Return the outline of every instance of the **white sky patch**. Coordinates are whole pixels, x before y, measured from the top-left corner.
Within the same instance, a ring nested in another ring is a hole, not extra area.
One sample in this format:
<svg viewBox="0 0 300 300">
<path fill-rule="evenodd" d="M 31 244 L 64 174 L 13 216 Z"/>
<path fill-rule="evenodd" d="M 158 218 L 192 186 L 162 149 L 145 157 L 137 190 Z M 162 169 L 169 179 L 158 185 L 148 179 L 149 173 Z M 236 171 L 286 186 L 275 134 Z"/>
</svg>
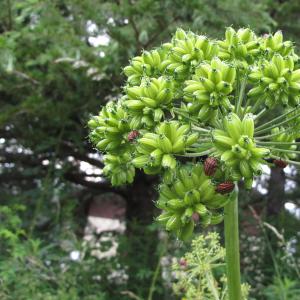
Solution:
<svg viewBox="0 0 300 300">
<path fill-rule="evenodd" d="M 268 192 L 268 181 L 270 177 L 271 171 L 270 167 L 266 166 L 268 165 L 262 165 L 263 173 L 259 178 L 255 179 L 254 184 L 255 187 L 261 194 L 266 195 Z M 285 184 L 285 192 L 290 192 L 297 187 L 297 185 L 295 181 L 290 179 L 286 179 Z M 297 171 L 295 167 L 290 165 L 288 165 L 284 170 L 287 176 L 294 177 Z"/>
<path fill-rule="evenodd" d="M 88 175 L 100 175 L 102 174 L 102 170 L 99 168 L 94 166 L 87 162 L 81 161 L 80 164 L 80 169 L 81 171 L 86 173 Z"/>
<path fill-rule="evenodd" d="M 85 176 L 85 180 L 91 182 L 100 183 L 105 181 L 102 177 L 98 176 L 100 177 L 90 176 Z"/>
<path fill-rule="evenodd" d="M 285 191 L 288 192 L 289 192 L 295 189 L 297 186 L 295 181 L 287 178 L 285 184 Z M 288 165 L 284 170 L 285 174 L 291 177 L 295 176 L 297 172 L 297 169 L 292 165 Z"/>
<path fill-rule="evenodd" d="M 267 186 L 267 182 L 270 176 L 271 171 L 269 167 L 265 165 L 262 165 L 263 174 L 258 178 L 254 180 L 254 185 L 259 192 L 264 195 L 266 195 L 268 192 Z"/>
<path fill-rule="evenodd" d="M 297 186 L 296 182 L 295 181 L 290 179 L 286 179 L 285 190 L 286 192 L 290 192 L 290 191 L 295 189 Z M 288 165 L 284 170 L 286 174 L 290 176 L 291 177 L 295 176 L 297 174 L 297 170 L 295 166 L 291 165 Z"/>
<path fill-rule="evenodd" d="M 110 41 L 110 39 L 108 35 L 106 34 L 102 34 L 94 37 L 92 36 L 88 38 L 89 43 L 93 46 L 95 47 L 104 46 L 108 46 L 108 45 Z"/>
<path fill-rule="evenodd" d="M 4 165 L 4 168 L 12 168 L 16 165 L 15 164 L 10 162 L 11 163 L 6 163 L 2 164 Z"/>
<path fill-rule="evenodd" d="M 102 177 L 103 171 L 98 167 L 96 167 L 91 164 L 87 162 L 81 161 L 80 164 L 80 170 L 86 174 L 85 179 L 86 180 L 92 182 L 96 182 L 98 183 L 103 182 L 106 180 Z M 98 155 L 97 159 L 99 157 Z"/>
<path fill-rule="evenodd" d="M 95 47 L 104 46 L 108 46 L 110 39 L 109 35 L 105 33 L 100 33 L 99 27 L 92 20 L 88 20 L 87 22 L 86 29 L 89 35 L 88 40 L 91 45 Z M 112 19 L 113 22 L 113 19 L 111 18 L 108 20 Z"/>
<path fill-rule="evenodd" d="M 255 180 L 255 186 L 256 188 L 261 194 L 266 195 L 268 192 L 267 188 L 259 181 Z"/>
<path fill-rule="evenodd" d="M 290 191 L 295 189 L 297 186 L 295 181 L 294 180 L 286 179 L 285 186 L 285 190 L 286 192 L 290 192 Z"/>
<path fill-rule="evenodd" d="M 96 182 L 102 182 L 105 180 L 101 177 L 103 174 L 103 170 L 98 167 L 93 165 L 86 162 L 81 162 L 80 166 L 80 170 L 86 173 L 86 175 L 87 173 L 86 180 Z M 91 158 L 101 161 L 103 155 L 100 154 L 96 152 L 94 153 L 90 153 L 87 155 Z M 95 175 L 100 175 L 98 176 L 93 176 Z"/>
<path fill-rule="evenodd" d="M 93 152 L 95 153 L 90 153 L 89 152 L 88 157 L 101 160 L 101 159 L 103 156 L 103 155 L 97 152 Z"/>
<path fill-rule="evenodd" d="M 262 169 L 264 174 L 268 175 L 272 174 L 271 173 L 270 167 L 269 167 L 266 165 L 262 165 Z"/>
<path fill-rule="evenodd" d="M 11 144 L 8 146 L 4 147 L 4 150 L 9 153 L 17 153 L 21 154 L 21 153 L 30 155 L 34 153 L 33 152 L 31 149 L 27 148 L 24 147 L 17 144 L 15 140 L 11 140 Z M 5 143 L 5 138 L 4 141 L 3 143 Z"/>
<path fill-rule="evenodd" d="M 297 206 L 297 205 L 291 202 L 287 202 L 286 204 L 285 202 L 285 209 L 288 211 L 298 219 L 300 219 L 300 208 L 298 207 Z"/>
</svg>

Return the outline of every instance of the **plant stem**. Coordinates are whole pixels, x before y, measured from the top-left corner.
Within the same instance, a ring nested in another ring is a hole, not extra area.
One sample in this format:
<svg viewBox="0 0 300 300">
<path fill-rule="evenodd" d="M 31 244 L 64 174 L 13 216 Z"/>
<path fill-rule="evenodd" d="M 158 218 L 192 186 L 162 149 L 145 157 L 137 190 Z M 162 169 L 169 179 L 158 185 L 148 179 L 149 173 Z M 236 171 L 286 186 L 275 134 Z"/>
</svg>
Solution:
<svg viewBox="0 0 300 300">
<path fill-rule="evenodd" d="M 294 150 L 283 149 L 272 147 L 268 147 L 269 149 L 277 152 L 281 152 L 291 154 L 300 154 L 300 151 Z"/>
<path fill-rule="evenodd" d="M 207 129 L 206 129 L 196 126 L 192 126 L 192 130 L 193 129 L 200 132 L 210 133 L 212 131 Z"/>
<path fill-rule="evenodd" d="M 291 118 L 283 121 L 279 123 L 269 126 L 271 127 L 264 128 L 260 130 L 256 131 L 256 134 L 260 134 L 270 130 L 277 127 L 281 126 L 297 118 L 299 118 L 300 114 L 299 113 L 297 114 Z"/>
<path fill-rule="evenodd" d="M 236 109 L 236 113 L 240 116 L 241 116 L 240 112 L 242 103 L 243 102 L 245 89 L 247 82 L 246 78 L 245 77 L 243 81 L 242 81 L 240 89 L 239 94 L 237 105 L 235 109 Z"/>
<path fill-rule="evenodd" d="M 283 133 L 289 132 L 291 130 L 288 128 L 283 130 L 282 130 L 276 133 L 263 136 L 259 136 L 254 138 L 257 140 L 265 139 L 269 139 L 271 138 L 282 134 Z"/>
<path fill-rule="evenodd" d="M 257 127 L 256 130 L 259 130 L 269 126 L 270 125 L 271 125 L 282 119 L 286 116 L 294 112 L 294 111 L 299 109 L 300 108 L 299 106 L 295 108 L 290 111 L 283 114 L 270 121 L 263 124 Z"/>
<path fill-rule="evenodd" d="M 239 239 L 238 218 L 238 187 L 236 186 L 235 190 L 232 194 L 231 199 L 225 207 L 224 214 L 225 238 L 226 255 L 227 277 L 229 300 L 241 300 L 241 290 L 240 267 Z"/>
<path fill-rule="evenodd" d="M 251 109 L 251 111 L 254 115 L 255 114 L 257 110 L 264 101 L 265 100 L 262 96 L 260 99 L 256 101 L 256 102 Z"/>
<path fill-rule="evenodd" d="M 266 244 L 270 254 L 271 258 L 273 262 L 275 271 L 278 279 L 279 279 L 280 287 L 281 290 L 284 290 L 284 285 L 282 281 L 282 276 L 276 259 L 275 254 L 272 247 L 266 231 L 264 227 L 264 224 L 251 205 L 249 207 L 255 219 L 257 220 L 260 227 L 262 231 L 265 238 Z M 284 300 L 286 298 L 282 299 Z"/>
<path fill-rule="evenodd" d="M 274 141 L 268 142 L 258 141 L 257 144 L 266 145 L 278 145 L 285 146 L 300 145 L 300 142 L 280 142 Z"/>
<path fill-rule="evenodd" d="M 234 96 L 235 100 L 235 105 L 234 105 L 235 107 L 234 108 L 236 113 L 236 110 L 239 96 L 240 86 L 240 78 L 239 69 L 237 69 L 236 76 L 236 85 L 235 98 Z"/>
<path fill-rule="evenodd" d="M 211 292 L 212 293 L 215 300 L 220 300 L 218 291 L 217 289 L 214 280 L 215 282 L 212 272 L 212 270 L 210 270 L 206 272 L 206 277 L 209 288 Z"/>
<path fill-rule="evenodd" d="M 242 113 L 242 117 L 243 119 L 246 113 L 247 109 L 247 108 L 249 105 L 252 99 L 250 98 L 252 97 L 247 97 L 246 103 L 245 104 L 244 109 Z"/>
<path fill-rule="evenodd" d="M 261 112 L 256 115 L 254 119 L 255 119 L 256 122 L 259 118 L 260 118 L 267 112 L 269 111 L 265 108 L 261 111 Z"/>
<path fill-rule="evenodd" d="M 181 155 L 179 154 L 175 154 L 176 156 L 189 157 L 198 157 L 210 154 L 212 151 L 212 149 L 208 149 L 210 150 L 202 151 L 204 152 L 186 153 Z"/>
<path fill-rule="evenodd" d="M 188 113 L 189 112 L 184 111 L 179 108 L 173 108 L 174 111 L 180 115 L 192 121 L 196 124 L 199 124 L 200 125 L 198 121 L 194 118 L 189 116 Z"/>
<path fill-rule="evenodd" d="M 164 238 L 164 242 L 163 243 L 162 248 L 159 255 L 158 260 L 154 274 L 152 280 L 147 300 L 152 300 L 153 294 L 155 289 L 155 285 L 157 281 L 160 272 L 161 266 L 161 260 L 167 249 L 168 238 Z"/>
</svg>

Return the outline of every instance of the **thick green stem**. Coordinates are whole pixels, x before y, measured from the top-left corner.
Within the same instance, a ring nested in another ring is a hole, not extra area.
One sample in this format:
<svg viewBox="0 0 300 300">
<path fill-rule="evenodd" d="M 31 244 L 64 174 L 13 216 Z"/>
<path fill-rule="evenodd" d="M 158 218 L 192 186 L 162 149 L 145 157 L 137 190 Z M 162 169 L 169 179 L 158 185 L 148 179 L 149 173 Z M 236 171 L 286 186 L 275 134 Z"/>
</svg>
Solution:
<svg viewBox="0 0 300 300">
<path fill-rule="evenodd" d="M 227 273 L 228 292 L 229 296 L 229 300 L 241 300 L 241 290 L 240 267 L 239 239 L 238 218 L 238 190 L 237 186 L 231 197 L 231 201 L 225 206 L 224 216 L 225 234 L 226 259 Z"/>
</svg>

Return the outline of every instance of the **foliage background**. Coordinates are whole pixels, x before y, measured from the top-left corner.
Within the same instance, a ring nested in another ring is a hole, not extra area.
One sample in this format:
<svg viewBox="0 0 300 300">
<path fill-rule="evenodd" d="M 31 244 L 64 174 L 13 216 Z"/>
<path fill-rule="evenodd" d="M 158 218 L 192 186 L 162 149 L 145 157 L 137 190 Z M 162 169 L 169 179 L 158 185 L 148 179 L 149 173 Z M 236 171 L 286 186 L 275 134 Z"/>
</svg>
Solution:
<svg viewBox="0 0 300 300">
<path fill-rule="evenodd" d="M 121 292 L 129 291 L 146 300 L 161 252 L 158 240 L 157 228 L 151 224 L 156 213 L 153 204 L 157 179 L 140 173 L 132 186 L 113 189 L 105 179 L 100 180 L 102 164 L 101 157 L 92 148 L 87 139 L 88 131 L 86 125 L 90 113 L 95 114 L 104 103 L 121 95 L 124 77 L 121 71 L 131 57 L 146 49 L 152 48 L 169 39 L 172 33 L 179 27 L 215 37 L 222 37 L 225 27 L 231 25 L 235 27 L 249 26 L 259 34 L 282 30 L 285 36 L 300 46 L 300 3 L 296 0 L 283 1 L 203 0 L 164 1 L 150 0 L 83 1 L 75 0 L 2 0 L 0 4 L 0 234 L 1 243 L 0 256 L 0 299 L 130 299 L 130 294 Z M 284 208 L 287 202 L 292 203 L 299 209 L 300 203 L 299 175 L 297 169 L 287 175 L 278 169 L 272 169 L 264 181 L 265 193 L 257 189 L 250 194 L 245 194 L 241 201 L 243 276 L 253 287 L 252 299 L 297 299 L 297 272 L 290 254 L 294 250 L 293 258 L 299 261 L 299 221 Z M 106 193 L 118 193 L 127 201 L 127 232 L 120 242 L 120 255 L 113 259 L 97 261 L 81 243 L 88 205 L 95 196 Z M 116 285 L 105 279 L 111 270 L 125 264 L 130 278 L 126 283 Z M 170 299 L 170 293 L 159 272 L 154 289 L 153 299 Z M 248 205 L 255 208 L 262 220 L 276 227 L 279 233 L 284 233 L 284 241 L 275 235 L 273 231 L 264 227 L 260 228 Z M 79 262 L 70 261 L 69 252 L 77 248 L 86 254 Z M 173 242 L 169 241 L 169 252 L 174 253 Z M 102 276 L 102 281 L 98 282 L 95 276 Z M 184 251 L 184 245 L 179 245 L 180 251 Z"/>
</svg>

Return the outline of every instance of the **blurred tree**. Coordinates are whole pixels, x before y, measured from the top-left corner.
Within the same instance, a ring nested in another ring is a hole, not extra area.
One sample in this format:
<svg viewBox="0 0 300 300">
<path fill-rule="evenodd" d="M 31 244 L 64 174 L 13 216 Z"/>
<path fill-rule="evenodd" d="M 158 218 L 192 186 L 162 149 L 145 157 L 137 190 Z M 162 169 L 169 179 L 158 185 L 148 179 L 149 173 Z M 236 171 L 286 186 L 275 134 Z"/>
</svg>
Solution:
<svg viewBox="0 0 300 300">
<path fill-rule="evenodd" d="M 275 1 L 270 1 L 270 9 L 272 17 L 276 20 L 278 28 L 282 30 L 286 37 L 294 41 L 299 48 L 300 42 L 299 32 L 300 28 L 300 22 L 299 18 L 300 2 L 297 0 L 286 0 L 284 1 L 280 0 Z"/>
</svg>

